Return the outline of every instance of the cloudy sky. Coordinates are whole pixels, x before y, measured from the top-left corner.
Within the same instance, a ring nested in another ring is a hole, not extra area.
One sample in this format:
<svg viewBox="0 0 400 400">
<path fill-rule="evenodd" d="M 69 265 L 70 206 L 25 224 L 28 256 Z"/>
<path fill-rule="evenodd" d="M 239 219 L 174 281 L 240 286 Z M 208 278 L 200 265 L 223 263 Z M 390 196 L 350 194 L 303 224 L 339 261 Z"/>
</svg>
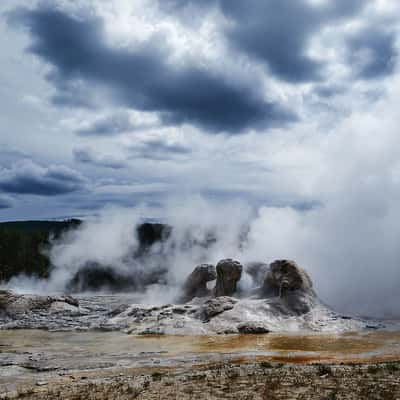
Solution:
<svg viewBox="0 0 400 400">
<path fill-rule="evenodd" d="M 157 212 L 169 197 L 196 194 L 219 201 L 239 199 L 253 206 L 287 207 L 307 213 L 311 209 L 327 209 L 325 220 L 345 216 L 349 230 L 367 215 L 390 220 L 397 218 L 400 189 L 400 85 L 398 54 L 400 46 L 400 2 L 396 0 L 56 0 L 49 1 L 2 0 L 0 4 L 0 220 L 55 218 L 90 215 L 108 205 L 133 206 L 144 202 Z"/>
</svg>

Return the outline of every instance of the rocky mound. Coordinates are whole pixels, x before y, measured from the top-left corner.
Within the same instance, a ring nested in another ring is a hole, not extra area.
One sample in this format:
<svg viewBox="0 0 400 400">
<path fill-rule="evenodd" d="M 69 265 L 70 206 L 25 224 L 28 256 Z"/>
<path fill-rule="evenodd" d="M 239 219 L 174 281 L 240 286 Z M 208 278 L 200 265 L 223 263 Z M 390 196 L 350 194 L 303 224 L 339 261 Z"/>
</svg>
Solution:
<svg viewBox="0 0 400 400">
<path fill-rule="evenodd" d="M 234 295 L 237 290 L 237 285 L 241 277 L 243 268 L 241 264 L 237 261 L 230 259 L 221 260 L 216 266 L 217 278 L 215 289 L 215 296 L 230 296 Z"/>
<path fill-rule="evenodd" d="M 244 269 L 240 263 L 231 259 L 226 259 L 219 262 L 216 267 L 217 278 L 214 290 L 207 289 L 206 285 L 214 276 L 213 267 L 204 265 L 196 267 L 185 283 L 183 292 L 188 300 L 183 306 L 166 306 L 159 308 L 147 308 L 145 312 L 129 309 L 115 317 L 112 323 L 128 322 L 129 326 L 127 332 L 137 334 L 220 334 L 235 333 L 258 334 L 276 331 L 310 330 L 315 331 L 332 331 L 357 330 L 366 326 L 365 322 L 347 317 L 343 317 L 325 307 L 318 299 L 308 274 L 293 261 L 287 260 L 277 260 L 270 264 L 258 263 L 247 265 L 245 270 L 254 280 L 258 287 L 250 297 L 245 297 L 237 287 Z M 135 317 L 133 323 L 128 320 L 134 311 Z M 198 283 L 198 291 L 195 290 Z"/>
<path fill-rule="evenodd" d="M 299 315 L 309 312 L 318 300 L 309 275 L 292 260 L 277 260 L 269 265 L 264 263 L 252 263 L 246 266 L 246 271 L 251 277 L 257 288 L 254 292 L 253 298 L 266 299 L 283 313 L 288 314 L 292 313 Z M 183 294 L 180 298 L 181 302 L 187 302 L 196 297 L 212 297 L 231 296 L 243 297 L 237 288 L 242 275 L 243 267 L 238 261 L 230 259 L 220 260 L 215 269 L 212 265 L 203 264 L 197 267 L 188 277 L 183 287 Z M 207 286 L 208 282 L 214 280 L 216 275 L 216 282 L 214 290 L 210 290 Z"/>
<path fill-rule="evenodd" d="M 300 268 L 294 261 L 288 260 L 276 260 L 270 264 L 269 269 L 266 271 L 263 283 L 262 291 L 265 296 L 277 296 L 282 297 L 288 294 L 289 292 L 300 291 L 314 295 L 315 294 L 312 288 L 312 283 L 311 279 L 304 269 Z"/>
<path fill-rule="evenodd" d="M 68 296 L 21 296 L 8 291 L 0 291 L 0 328 L 17 328 L 26 327 L 52 329 L 85 329 L 124 330 L 128 333 L 141 335 L 146 334 L 158 334 L 201 335 L 236 333 L 256 334 L 281 331 L 321 331 L 330 332 L 353 331 L 371 327 L 371 322 L 340 315 L 329 309 L 320 302 L 315 292 L 309 275 L 292 260 L 277 260 L 270 264 L 258 263 L 258 267 L 253 266 L 252 280 L 257 280 L 255 289 L 250 295 L 238 289 L 243 270 L 247 272 L 249 267 L 244 268 L 239 262 L 231 259 L 226 259 L 219 262 L 216 267 L 208 264 L 198 265 L 188 277 L 182 287 L 179 305 L 171 304 L 160 306 L 127 303 L 123 303 L 115 296 L 94 296 L 88 299 L 80 298 L 80 303 Z M 215 288 L 209 287 L 216 277 Z"/>
<path fill-rule="evenodd" d="M 27 314 L 46 312 L 61 312 L 65 311 L 69 312 L 78 310 L 79 306 L 79 302 L 75 299 L 69 296 L 48 296 L 26 295 L 19 295 L 7 290 L 0 290 L 0 316 L 14 319 L 18 319 Z"/>
<path fill-rule="evenodd" d="M 194 269 L 185 282 L 182 290 L 183 292 L 178 302 L 183 303 L 187 302 L 191 300 L 196 297 L 203 297 L 211 295 L 212 291 L 208 288 L 207 284 L 217 278 L 216 268 L 210 264 L 201 264 Z"/>
<path fill-rule="evenodd" d="M 260 291 L 260 295 L 265 298 L 279 298 L 283 306 L 289 310 L 299 315 L 309 312 L 313 306 L 317 303 L 317 297 L 313 287 L 311 279 L 308 274 L 293 261 L 289 260 L 277 260 L 270 264 L 269 269 L 266 273 L 264 279 L 263 284 Z"/>
</svg>

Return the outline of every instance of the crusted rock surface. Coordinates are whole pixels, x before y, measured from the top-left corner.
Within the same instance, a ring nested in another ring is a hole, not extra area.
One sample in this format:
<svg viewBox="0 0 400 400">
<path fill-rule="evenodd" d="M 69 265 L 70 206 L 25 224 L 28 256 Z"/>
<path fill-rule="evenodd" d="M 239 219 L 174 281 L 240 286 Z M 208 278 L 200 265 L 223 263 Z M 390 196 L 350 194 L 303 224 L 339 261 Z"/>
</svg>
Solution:
<svg viewBox="0 0 400 400">
<path fill-rule="evenodd" d="M 4 316 L 8 316 L 9 318 L 16 319 L 28 313 L 41 312 L 61 312 L 65 310 L 70 311 L 74 311 L 79 308 L 79 301 L 70 296 L 48 296 L 26 295 L 19 295 L 7 290 L 0 290 L 0 313 Z"/>
<path fill-rule="evenodd" d="M 277 260 L 270 264 L 270 267 L 266 274 L 261 291 L 262 297 L 275 297 L 280 299 L 282 306 L 294 313 L 300 315 L 309 312 L 317 303 L 317 297 L 313 287 L 311 279 L 305 270 L 299 267 L 294 261 L 288 260 Z"/>
<path fill-rule="evenodd" d="M 204 321 L 208 321 L 212 318 L 224 312 L 225 311 L 233 309 L 235 304 L 237 303 L 237 300 L 226 296 L 222 296 L 217 298 L 208 300 L 203 304 L 201 306 L 198 311 L 198 316 Z"/>
<path fill-rule="evenodd" d="M 262 334 L 269 333 L 270 331 L 267 327 L 262 324 L 255 322 L 247 322 L 249 323 L 244 323 L 240 324 L 237 328 L 239 333 L 244 334 Z"/>
<path fill-rule="evenodd" d="M 139 335 L 149 334 L 196 335 L 206 335 L 236 333 L 284 332 L 309 331 L 332 332 L 355 331 L 363 329 L 380 328 L 384 326 L 382 322 L 344 316 L 332 311 L 319 301 L 308 274 L 293 261 L 277 260 L 267 267 L 262 263 L 256 268 L 258 277 L 263 285 L 248 295 L 238 289 L 243 268 L 240 263 L 231 259 L 225 259 L 218 263 L 216 269 L 217 276 L 216 287 L 212 290 L 207 289 L 207 283 L 216 276 L 212 265 L 200 265 L 191 273 L 183 286 L 183 291 L 188 301 L 184 304 L 148 305 L 140 304 L 138 295 L 83 295 L 78 297 L 79 301 L 68 296 L 47 296 L 21 295 L 6 291 L 0 291 L 0 329 L 29 328 L 52 330 L 123 330 L 128 333 Z M 163 286 L 159 285 L 159 290 L 163 290 Z"/>
<path fill-rule="evenodd" d="M 217 276 L 217 280 L 215 290 L 215 296 L 233 296 L 237 289 L 237 285 L 241 277 L 243 268 L 241 264 L 237 261 L 230 259 L 226 259 L 219 262 L 216 267 Z"/>
</svg>

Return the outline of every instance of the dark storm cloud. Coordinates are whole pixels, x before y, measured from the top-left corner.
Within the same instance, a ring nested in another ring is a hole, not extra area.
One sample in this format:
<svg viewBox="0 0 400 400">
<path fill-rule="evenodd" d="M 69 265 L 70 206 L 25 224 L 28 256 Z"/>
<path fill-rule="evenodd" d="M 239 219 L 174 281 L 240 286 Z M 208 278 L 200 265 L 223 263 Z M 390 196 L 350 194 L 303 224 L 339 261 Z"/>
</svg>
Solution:
<svg viewBox="0 0 400 400">
<path fill-rule="evenodd" d="M 14 164 L 11 168 L 0 170 L 0 190 L 6 193 L 21 194 L 30 194 L 46 196 L 52 196 L 64 194 L 76 191 L 83 189 L 86 181 L 79 173 L 67 167 L 55 165 L 46 168 L 38 165 L 30 161 L 24 161 Z"/>
<path fill-rule="evenodd" d="M 284 0 L 276 1 L 269 1 L 249 0 L 245 2 L 236 0 L 222 2 L 224 13 L 234 20 L 234 25 L 228 30 L 227 34 L 230 41 L 235 47 L 265 63 L 272 74 L 283 80 L 291 82 L 311 81 L 320 79 L 322 65 L 306 55 L 307 43 L 310 36 L 319 25 L 319 20 L 312 8 L 308 7 L 301 1 Z"/>
<path fill-rule="evenodd" d="M 115 169 L 121 169 L 127 166 L 124 161 L 116 159 L 110 156 L 100 154 L 93 152 L 88 149 L 84 148 L 74 149 L 73 154 L 75 161 L 86 164 L 90 164 L 101 167 Z"/>
<path fill-rule="evenodd" d="M 84 81 L 111 90 L 113 96 L 120 104 L 140 110 L 158 112 L 165 121 L 177 123 L 188 123 L 200 126 L 214 132 L 222 131 L 236 133 L 248 128 L 264 128 L 283 125 L 294 120 L 293 114 L 274 103 L 265 100 L 258 89 L 257 81 L 251 88 L 234 81 L 225 79 L 204 66 L 197 66 L 186 63 L 182 66 L 171 65 L 168 61 L 169 50 L 161 40 L 153 37 L 151 41 L 133 49 L 109 47 L 105 40 L 102 21 L 94 18 L 76 19 L 58 10 L 46 7 L 33 10 L 21 9 L 13 13 L 10 20 L 28 27 L 30 31 L 32 43 L 30 51 L 39 56 L 53 66 L 53 71 L 49 78 L 59 91 L 58 97 L 74 101 L 67 93 L 71 82 Z"/>
<path fill-rule="evenodd" d="M 7 198 L 3 197 L 0 196 L 0 209 L 7 209 L 12 207 L 13 206 L 11 201 Z"/>
<path fill-rule="evenodd" d="M 308 81 L 317 81 L 322 79 L 324 64 L 311 58 L 307 53 L 309 43 L 314 34 L 318 33 L 323 24 L 334 22 L 338 19 L 351 16 L 360 11 L 365 4 L 365 0 L 333 0 L 321 5 L 313 5 L 304 0 L 246 0 L 206 0 L 202 5 L 219 6 L 223 13 L 231 22 L 225 33 L 231 46 L 265 64 L 271 74 L 281 79 L 292 83 Z M 192 0 L 160 0 L 161 8 L 173 12 L 177 12 L 189 4 L 196 7 L 196 2 Z"/>
<path fill-rule="evenodd" d="M 364 79 L 372 79 L 386 76 L 394 71 L 396 53 L 395 42 L 395 35 L 391 32 L 384 31 L 378 28 L 366 28 L 351 37 L 350 37 L 347 43 L 349 64 L 352 70 L 357 77 Z"/>
<path fill-rule="evenodd" d="M 188 147 L 178 144 L 168 143 L 160 139 L 153 139 L 144 141 L 130 148 L 135 158 L 141 158 L 157 160 L 168 160 L 181 157 L 186 156 L 192 153 L 192 149 Z"/>
<path fill-rule="evenodd" d="M 340 18 L 350 16 L 361 9 L 366 2 L 362 0 L 336 0 L 321 6 L 314 6 L 305 1 L 279 0 L 249 0 L 245 2 L 238 0 L 221 0 L 222 8 L 225 14 L 236 22 L 226 33 L 234 46 L 266 63 L 271 73 L 283 80 L 290 82 L 316 81 L 322 79 L 324 64 L 311 58 L 307 53 L 312 36 L 318 32 L 323 24 L 330 23 Z"/>
</svg>

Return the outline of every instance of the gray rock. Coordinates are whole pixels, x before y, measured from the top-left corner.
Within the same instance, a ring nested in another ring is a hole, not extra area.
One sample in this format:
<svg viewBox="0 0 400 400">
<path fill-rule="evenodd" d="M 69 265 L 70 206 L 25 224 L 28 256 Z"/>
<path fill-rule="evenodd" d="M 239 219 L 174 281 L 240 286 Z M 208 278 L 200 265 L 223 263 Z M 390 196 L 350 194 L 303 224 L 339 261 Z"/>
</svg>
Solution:
<svg viewBox="0 0 400 400">
<path fill-rule="evenodd" d="M 255 322 L 245 322 L 247 323 L 239 324 L 237 328 L 239 333 L 244 334 L 265 334 L 270 332 L 270 330 L 266 327 L 261 324 L 259 324 Z"/>
<path fill-rule="evenodd" d="M 164 327 L 161 325 L 156 325 L 152 326 L 149 326 L 142 330 L 137 333 L 139 335 L 156 335 L 156 336 L 165 334 Z"/>
<path fill-rule="evenodd" d="M 224 296 L 232 296 L 236 292 L 237 288 L 237 284 L 241 277 L 242 272 L 243 268 L 241 264 L 237 261 L 230 259 L 220 260 L 216 267 L 217 276 L 217 280 L 215 290 L 215 297 Z"/>
<path fill-rule="evenodd" d="M 290 311 L 296 314 L 303 314 L 309 312 L 311 308 L 315 305 L 317 298 L 312 286 L 312 282 L 308 274 L 293 261 L 289 260 L 277 260 L 270 264 L 270 268 L 266 275 L 260 294 L 264 297 L 279 297 L 282 305 Z"/>
<path fill-rule="evenodd" d="M 311 280 L 307 273 L 297 265 L 294 261 L 286 260 L 277 260 L 270 264 L 270 268 L 265 277 L 262 290 L 265 295 L 276 295 L 280 297 L 284 297 L 289 293 L 298 290 L 309 293 L 314 293 Z"/>
<path fill-rule="evenodd" d="M 126 304 L 122 304 L 110 311 L 106 314 L 108 318 L 109 317 L 112 318 L 126 311 L 129 307 L 130 306 Z"/>
<path fill-rule="evenodd" d="M 173 334 L 190 335 L 240 333 L 266 333 L 270 327 L 273 331 L 299 329 L 323 330 L 344 331 L 365 329 L 366 325 L 376 326 L 365 320 L 342 319 L 340 315 L 330 310 L 319 301 L 313 289 L 311 280 L 307 274 L 292 261 L 278 260 L 269 266 L 262 286 L 249 296 L 223 296 L 202 298 L 196 297 L 188 303 L 177 305 L 143 305 L 139 303 L 137 294 L 111 295 L 80 295 L 79 302 L 67 296 L 47 296 L 19 295 L 9 291 L 0 290 L 0 329 L 28 329 L 100 331 L 122 330 L 134 334 Z M 232 260 L 223 260 L 218 265 L 219 289 L 224 293 L 235 293 L 237 283 L 242 273 L 242 265 Z M 266 267 L 260 264 L 254 271 L 261 271 Z M 307 313 L 314 308 L 315 312 Z"/>
<path fill-rule="evenodd" d="M 191 300 L 195 297 L 205 297 L 211 294 L 211 291 L 207 288 L 207 283 L 216 279 L 216 270 L 214 266 L 210 264 L 202 264 L 197 266 L 189 276 L 183 286 L 182 292 L 183 292 L 178 302 L 185 303 Z"/>
<path fill-rule="evenodd" d="M 196 315 L 205 322 L 209 321 L 212 318 L 228 310 L 232 310 L 237 302 L 238 301 L 230 297 L 224 296 L 219 297 L 211 299 L 205 302 L 199 309 Z"/>
<path fill-rule="evenodd" d="M 48 296 L 26 295 L 15 294 L 11 291 L 5 290 L 0 290 L 0 314 L 12 319 L 17 319 L 26 314 L 48 312 L 62 312 L 64 311 L 70 314 L 72 312 L 78 310 L 79 302 L 75 299 L 69 296 Z"/>
</svg>

